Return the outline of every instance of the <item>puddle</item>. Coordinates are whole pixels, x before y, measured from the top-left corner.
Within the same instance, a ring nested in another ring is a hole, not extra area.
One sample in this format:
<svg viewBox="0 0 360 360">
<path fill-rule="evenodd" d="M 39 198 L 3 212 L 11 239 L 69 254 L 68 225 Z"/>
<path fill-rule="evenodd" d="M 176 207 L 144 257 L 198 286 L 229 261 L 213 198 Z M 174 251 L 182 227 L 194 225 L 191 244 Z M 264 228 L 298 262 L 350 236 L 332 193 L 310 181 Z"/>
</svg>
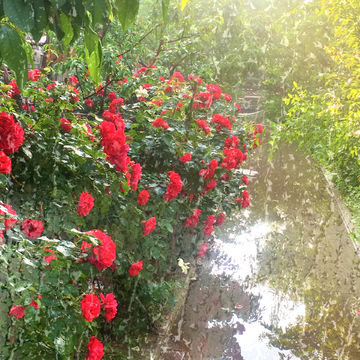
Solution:
<svg viewBox="0 0 360 360">
<path fill-rule="evenodd" d="M 242 215 L 227 222 L 212 245 L 199 268 L 199 279 L 191 283 L 189 294 L 182 314 L 164 345 L 161 359 L 206 360 L 224 359 L 243 360 L 360 359 L 360 316 L 356 310 L 360 310 L 360 260 L 327 189 L 327 185 L 320 171 L 314 164 L 310 156 L 296 150 L 295 145 L 283 144 L 272 163 L 267 162 L 268 155 L 266 146 L 259 147 L 248 163 L 246 171 L 250 181 L 249 190 L 251 205 Z"/>
</svg>

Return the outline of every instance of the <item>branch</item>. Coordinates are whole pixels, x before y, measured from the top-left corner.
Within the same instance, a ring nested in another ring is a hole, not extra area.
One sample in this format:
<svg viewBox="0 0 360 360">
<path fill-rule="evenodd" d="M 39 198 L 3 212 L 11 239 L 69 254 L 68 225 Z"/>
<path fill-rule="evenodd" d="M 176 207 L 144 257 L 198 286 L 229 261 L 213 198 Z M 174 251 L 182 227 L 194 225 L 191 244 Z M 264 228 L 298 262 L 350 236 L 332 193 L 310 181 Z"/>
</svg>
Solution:
<svg viewBox="0 0 360 360">
<path fill-rule="evenodd" d="M 199 52 L 199 50 L 196 51 L 190 54 L 186 54 L 182 59 L 171 68 L 170 72 L 170 76 L 172 75 L 177 66 L 179 66 L 187 57 L 195 54 Z"/>
<path fill-rule="evenodd" d="M 171 43 L 179 41 L 183 39 L 188 39 L 196 36 L 200 34 L 201 33 L 197 33 L 189 36 L 182 36 L 178 38 L 173 40 L 166 41 L 163 43 Z"/>
<path fill-rule="evenodd" d="M 92 93 L 91 93 L 83 98 L 85 100 L 95 95 L 102 90 L 104 90 L 106 86 L 107 87 L 111 82 L 115 81 L 115 79 L 111 79 L 108 81 L 107 82 L 104 87 L 99 88 L 99 89 Z"/>
<path fill-rule="evenodd" d="M 106 84 L 104 88 L 104 93 L 101 99 L 100 105 L 100 109 L 98 113 L 99 114 L 103 113 L 104 101 L 106 94 L 108 86 L 111 82 L 111 81 L 109 82 L 110 77 L 111 79 L 111 74 L 109 75 L 108 76 L 106 80 Z"/>
<path fill-rule="evenodd" d="M 133 45 L 132 48 L 136 47 L 139 43 L 143 40 L 158 27 L 162 25 L 163 25 L 163 23 L 159 23 L 161 24 L 158 24 L 142 37 L 140 38 L 138 42 Z M 131 49 L 128 50 L 121 54 L 116 57 L 119 57 L 126 54 L 127 53 L 131 51 Z"/>
<path fill-rule="evenodd" d="M 150 67 L 154 64 L 162 50 L 163 41 L 161 40 L 159 44 L 159 46 L 155 55 L 150 65 Z"/>
<path fill-rule="evenodd" d="M 98 35 L 98 36 L 100 40 L 101 43 L 103 39 L 109 28 L 109 26 L 111 22 L 109 19 L 106 26 L 106 29 L 103 28 L 105 27 L 102 27 Z"/>
</svg>

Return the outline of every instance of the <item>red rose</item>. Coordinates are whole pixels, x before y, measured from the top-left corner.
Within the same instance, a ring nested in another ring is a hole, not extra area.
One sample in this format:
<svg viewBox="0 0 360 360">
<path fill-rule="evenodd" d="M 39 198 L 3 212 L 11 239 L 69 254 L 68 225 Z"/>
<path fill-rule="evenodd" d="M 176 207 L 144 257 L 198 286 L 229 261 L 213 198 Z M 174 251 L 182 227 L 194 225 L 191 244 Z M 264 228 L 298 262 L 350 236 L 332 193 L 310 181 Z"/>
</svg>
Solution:
<svg viewBox="0 0 360 360">
<path fill-rule="evenodd" d="M 154 120 L 152 124 L 154 128 L 155 126 L 155 128 L 162 127 L 164 123 L 164 122 L 161 118 L 158 118 Z"/>
<path fill-rule="evenodd" d="M 166 193 L 164 194 L 164 198 L 167 202 L 175 198 L 181 190 L 183 185 L 182 181 L 181 180 L 180 175 L 172 171 L 168 171 L 168 175 L 170 179 L 170 184 L 168 185 Z"/>
<path fill-rule="evenodd" d="M 155 228 L 156 226 L 156 219 L 155 217 L 151 217 L 148 221 L 143 221 L 142 224 L 143 226 L 144 224 L 143 235 L 147 235 L 151 233 Z"/>
<path fill-rule="evenodd" d="M 248 193 L 245 189 L 242 194 L 242 203 L 241 208 L 246 208 L 250 205 L 250 201 Z"/>
<path fill-rule="evenodd" d="M 59 121 L 61 122 L 61 125 L 60 125 L 65 133 L 67 133 L 71 132 L 71 125 L 70 121 L 65 118 L 61 118 Z"/>
<path fill-rule="evenodd" d="M 125 144 L 125 135 L 119 131 L 115 131 L 115 132 L 109 134 L 105 137 L 103 138 L 102 142 L 101 142 L 104 147 L 104 150 L 103 150 L 106 154 L 110 156 L 114 156 L 120 153 L 123 148 Z"/>
<path fill-rule="evenodd" d="M 79 216 L 86 216 L 94 206 L 94 198 L 87 192 L 83 192 L 80 197 L 80 201 L 77 208 L 77 212 Z"/>
<path fill-rule="evenodd" d="M 12 168 L 12 164 L 10 158 L 2 151 L 0 151 L 0 173 L 2 173 L 7 174 L 11 172 Z"/>
<path fill-rule="evenodd" d="M 242 178 L 241 179 L 247 187 L 249 184 L 249 182 L 246 176 L 245 176 Z"/>
<path fill-rule="evenodd" d="M 197 257 L 199 258 L 203 257 L 206 253 L 206 251 L 209 245 L 208 243 L 204 243 L 201 245 L 199 245 L 199 249 Z"/>
<path fill-rule="evenodd" d="M 100 240 L 101 245 L 97 246 L 92 249 L 93 255 L 89 258 L 89 262 L 96 266 L 100 271 L 111 266 L 116 257 L 116 244 L 112 241 L 111 237 L 99 230 L 92 230 L 86 233 L 93 236 Z"/>
<path fill-rule="evenodd" d="M 9 204 L 4 204 L 0 203 L 0 205 L 1 205 L 6 208 L 7 212 L 3 211 L 0 208 L 0 215 L 13 215 L 16 217 L 4 218 L 4 222 L 5 230 L 8 230 L 12 228 L 16 222 L 17 221 L 16 216 L 17 215 L 16 213 Z"/>
<path fill-rule="evenodd" d="M 134 276 L 136 275 L 142 270 L 143 266 L 143 262 L 142 260 L 138 262 L 131 265 L 131 267 L 129 269 L 129 276 Z"/>
<path fill-rule="evenodd" d="M 236 201 L 238 204 L 242 203 L 242 199 L 241 198 L 237 198 Z"/>
<path fill-rule="evenodd" d="M 224 223 L 225 219 L 225 215 L 224 213 L 220 213 L 220 214 L 216 220 L 214 224 L 214 226 L 220 226 Z"/>
<path fill-rule="evenodd" d="M 42 221 L 39 221 L 30 219 L 26 219 L 21 225 L 21 230 L 26 236 L 30 238 L 35 239 L 41 235 L 44 230 L 42 223 Z"/>
<path fill-rule="evenodd" d="M 115 316 L 117 312 L 117 306 L 118 304 L 113 293 L 110 293 L 105 296 L 101 293 L 100 296 L 102 303 L 103 306 L 104 304 L 105 312 L 105 317 L 107 321 L 111 321 Z"/>
<path fill-rule="evenodd" d="M 150 196 L 147 190 L 143 190 L 139 193 L 138 198 L 138 204 L 141 205 L 145 205 L 148 201 Z"/>
<path fill-rule="evenodd" d="M 39 69 L 35 69 L 28 72 L 28 80 L 33 81 L 38 81 L 39 77 L 40 79 L 41 71 Z"/>
<path fill-rule="evenodd" d="M 120 105 L 121 107 L 124 103 L 123 98 L 119 97 L 112 100 L 109 106 L 109 111 L 113 113 L 116 113 L 118 110 Z"/>
<path fill-rule="evenodd" d="M 53 254 L 53 255 L 48 256 L 44 256 L 44 260 L 48 263 L 50 264 L 53 259 L 58 259 L 57 256 L 56 256 L 54 251 L 50 249 L 44 248 L 44 250 Z"/>
<path fill-rule="evenodd" d="M 25 316 L 25 310 L 27 306 L 23 306 L 13 305 L 10 310 L 9 313 L 9 315 L 16 315 L 15 318 L 16 319 L 17 319 L 21 318 Z"/>
<path fill-rule="evenodd" d="M 223 129 L 224 128 L 228 128 L 226 129 L 232 130 L 232 126 L 230 120 L 227 118 L 218 113 L 213 115 L 212 120 L 214 123 L 221 127 L 220 130 L 221 132 Z"/>
<path fill-rule="evenodd" d="M 228 139 L 225 139 L 224 143 L 224 147 L 229 148 L 232 146 L 232 139 L 230 138 L 226 138 Z"/>
<path fill-rule="evenodd" d="M 224 96 L 226 102 L 230 102 L 232 98 L 232 96 L 226 93 Z"/>
<path fill-rule="evenodd" d="M 94 102 L 90 99 L 87 99 L 86 101 L 86 105 L 91 108 L 94 106 Z"/>
<path fill-rule="evenodd" d="M 0 230 L 0 245 L 4 244 L 3 243 L 4 237 L 3 230 Z"/>
<path fill-rule="evenodd" d="M 13 116 L 4 112 L 0 113 L 0 148 L 7 154 L 13 153 L 19 149 L 24 140 L 24 132 L 22 128 L 19 124 L 14 122 Z"/>
<path fill-rule="evenodd" d="M 204 180 L 209 179 L 213 176 L 218 165 L 217 161 L 214 158 L 208 165 L 208 169 L 204 169 L 200 170 L 199 174 Z"/>
<path fill-rule="evenodd" d="M 215 216 L 213 215 L 209 215 L 207 220 L 203 223 L 204 229 L 204 234 L 205 236 L 210 235 L 213 231 L 214 230 L 212 226 L 215 221 Z"/>
<path fill-rule="evenodd" d="M 168 123 L 166 122 L 168 121 L 164 121 L 162 125 L 163 129 L 167 130 L 169 127 Z"/>
<path fill-rule="evenodd" d="M 238 112 L 242 111 L 241 110 L 241 106 L 236 103 L 233 105 L 236 107 Z"/>
<path fill-rule="evenodd" d="M 199 127 L 203 129 L 205 133 L 205 135 L 208 135 L 210 133 L 210 129 L 205 120 L 201 120 L 197 119 L 195 121 L 197 122 Z"/>
<path fill-rule="evenodd" d="M 261 124 L 257 124 L 257 130 L 255 130 L 255 133 L 263 133 L 263 126 Z"/>
<path fill-rule="evenodd" d="M 100 301 L 96 295 L 92 294 L 86 294 L 82 301 L 81 302 L 82 317 L 86 318 L 84 319 L 90 322 L 94 319 L 98 317 L 100 313 L 100 308 L 101 306 Z"/>
<path fill-rule="evenodd" d="M 52 83 L 47 85 L 46 87 L 49 91 L 50 90 L 57 87 L 57 83 L 55 82 Z"/>
<path fill-rule="evenodd" d="M 108 94 L 108 98 L 111 102 L 112 101 L 116 99 L 116 94 L 113 92 L 112 92 Z"/>
<path fill-rule="evenodd" d="M 192 156 L 190 153 L 188 153 L 179 158 L 180 159 L 178 160 L 182 162 L 185 163 L 191 160 Z"/>
<path fill-rule="evenodd" d="M 177 82 L 178 82 L 178 81 L 183 83 L 184 82 L 184 78 L 182 74 L 180 72 L 176 72 L 171 76 L 170 81 L 176 80 L 174 81 Z"/>
<path fill-rule="evenodd" d="M 218 183 L 214 180 L 216 179 L 211 179 L 211 181 L 207 184 L 205 185 L 204 192 L 206 193 L 212 190 L 217 184 Z"/>
<path fill-rule="evenodd" d="M 187 218 L 186 222 L 185 227 L 195 227 L 198 222 L 201 211 L 200 209 L 194 209 L 194 213 L 189 217 Z"/>
<path fill-rule="evenodd" d="M 137 185 L 142 175 L 141 169 L 142 171 L 141 165 L 138 163 L 132 163 L 131 166 L 132 171 L 130 181 L 130 186 L 132 190 L 136 191 L 137 189 Z"/>
<path fill-rule="evenodd" d="M 75 86 L 78 82 L 79 84 L 79 82 L 76 76 L 71 76 L 70 75 L 69 80 L 70 85 Z"/>
<path fill-rule="evenodd" d="M 100 360 L 103 358 L 104 352 L 104 348 L 101 342 L 94 336 L 93 335 L 90 339 L 90 341 L 87 346 L 89 351 L 87 355 L 85 360 Z"/>
<path fill-rule="evenodd" d="M 12 86 L 12 89 L 8 92 L 10 93 L 8 93 L 11 98 L 15 95 L 19 95 L 21 93 L 18 87 L 17 86 L 16 80 L 15 79 L 13 80 L 8 84 Z"/>
<path fill-rule="evenodd" d="M 217 85 L 212 84 L 208 84 L 206 87 L 207 91 L 211 93 L 214 99 L 219 100 L 221 96 L 222 92 L 221 88 Z"/>
</svg>

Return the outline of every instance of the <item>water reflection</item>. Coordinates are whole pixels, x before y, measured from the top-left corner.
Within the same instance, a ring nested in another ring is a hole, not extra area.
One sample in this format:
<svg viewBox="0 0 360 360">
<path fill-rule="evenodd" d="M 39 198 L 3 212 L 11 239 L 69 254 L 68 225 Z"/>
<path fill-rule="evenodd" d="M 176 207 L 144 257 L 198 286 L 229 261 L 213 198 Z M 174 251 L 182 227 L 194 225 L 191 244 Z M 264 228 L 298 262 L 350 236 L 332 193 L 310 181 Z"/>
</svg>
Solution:
<svg viewBox="0 0 360 360">
<path fill-rule="evenodd" d="M 332 201 L 321 173 L 309 156 L 295 150 L 294 146 L 284 144 L 272 163 L 267 162 L 267 150 L 264 146 L 257 150 L 257 155 L 248 165 L 249 191 L 253 205 L 244 213 L 228 222 L 226 229 L 213 243 L 200 268 L 199 280 L 192 283 L 187 301 L 180 321 L 166 343 L 162 359 L 230 359 L 237 360 L 324 359 L 329 360 L 336 359 L 351 360 L 360 359 L 360 316 L 356 311 L 360 306 L 360 260 Z"/>
</svg>

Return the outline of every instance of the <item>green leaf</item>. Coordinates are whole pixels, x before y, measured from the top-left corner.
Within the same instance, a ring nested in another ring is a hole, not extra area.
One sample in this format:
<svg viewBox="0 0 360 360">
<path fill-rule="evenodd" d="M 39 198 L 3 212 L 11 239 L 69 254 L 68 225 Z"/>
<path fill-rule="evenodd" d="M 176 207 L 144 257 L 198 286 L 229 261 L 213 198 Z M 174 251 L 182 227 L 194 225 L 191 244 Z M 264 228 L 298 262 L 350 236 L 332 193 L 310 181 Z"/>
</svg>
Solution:
<svg viewBox="0 0 360 360">
<path fill-rule="evenodd" d="M 123 180 L 121 183 L 121 185 L 124 190 L 124 195 L 127 195 L 128 191 L 129 193 L 130 187 L 128 183 L 127 180 Z"/>
<path fill-rule="evenodd" d="M 21 90 L 26 82 L 27 76 L 27 58 L 26 53 L 22 45 L 22 41 L 18 33 L 13 29 L 7 26 L 0 26 L 0 47 L 1 55 L 4 61 L 9 68 L 14 71 L 16 76 L 17 85 Z"/>
<path fill-rule="evenodd" d="M 94 31 L 89 25 L 85 30 L 85 46 L 88 51 L 89 55 L 91 55 L 96 48 L 97 44 L 99 40 L 97 35 Z"/>
<path fill-rule="evenodd" d="M 33 69 L 34 67 L 34 55 L 32 47 L 29 42 L 27 42 L 22 34 L 19 34 L 20 38 L 22 41 L 22 42 L 27 58 L 28 61 L 32 67 Z"/>
<path fill-rule="evenodd" d="M 132 24 L 136 17 L 139 9 L 139 0 L 115 0 L 114 6 L 116 19 L 117 18 L 119 20 L 122 26 L 124 31 L 126 31 L 128 27 Z"/>
<path fill-rule="evenodd" d="M 8 180 L 5 174 L 1 173 L 0 176 L 0 187 L 6 188 L 7 186 Z"/>
<path fill-rule="evenodd" d="M 60 16 L 61 24 L 63 32 L 64 30 L 65 35 L 63 39 L 64 46 L 68 47 L 70 43 L 73 38 L 74 34 L 73 29 L 71 23 L 71 19 L 70 19 L 62 12 Z"/>
<path fill-rule="evenodd" d="M 166 222 L 165 225 L 167 229 L 170 233 L 173 233 L 173 226 L 168 222 Z"/>
<path fill-rule="evenodd" d="M 34 20 L 34 12 L 32 7 L 30 3 L 26 3 L 22 0 L 3 0 L 3 8 L 5 13 L 13 24 L 25 32 L 29 32 L 33 28 L 35 23 Z"/>
<path fill-rule="evenodd" d="M 101 82 L 101 78 L 102 58 L 102 50 L 100 41 L 97 38 L 97 45 L 94 50 L 90 55 L 86 47 L 86 59 L 88 66 L 90 74 L 96 85 L 99 86 Z"/>
<path fill-rule="evenodd" d="M 188 0 L 181 0 L 181 11 L 183 11 L 186 5 Z"/>
<path fill-rule="evenodd" d="M 155 259 L 158 259 L 160 257 L 161 253 L 159 248 L 154 246 L 152 248 L 151 246 L 150 252 L 151 256 Z"/>
<path fill-rule="evenodd" d="M 108 8 L 107 2 L 104 0 L 85 0 L 84 3 L 86 10 L 90 12 L 92 19 L 92 25 L 94 26 L 100 24 L 106 24 L 107 21 L 109 17 Z"/>
<path fill-rule="evenodd" d="M 162 3 L 162 7 L 163 21 L 165 22 L 168 12 L 170 0 L 162 0 L 161 3 Z"/>
<path fill-rule="evenodd" d="M 72 295 L 70 294 L 78 295 L 79 293 L 79 292 L 75 285 L 71 284 L 67 284 L 64 288 L 64 295 Z"/>
<path fill-rule="evenodd" d="M 44 2 L 43 0 L 32 0 L 32 4 L 34 11 L 34 26 L 31 31 L 31 33 L 36 43 L 38 42 L 43 34 L 46 27 L 48 23 L 48 20 Z"/>
</svg>

